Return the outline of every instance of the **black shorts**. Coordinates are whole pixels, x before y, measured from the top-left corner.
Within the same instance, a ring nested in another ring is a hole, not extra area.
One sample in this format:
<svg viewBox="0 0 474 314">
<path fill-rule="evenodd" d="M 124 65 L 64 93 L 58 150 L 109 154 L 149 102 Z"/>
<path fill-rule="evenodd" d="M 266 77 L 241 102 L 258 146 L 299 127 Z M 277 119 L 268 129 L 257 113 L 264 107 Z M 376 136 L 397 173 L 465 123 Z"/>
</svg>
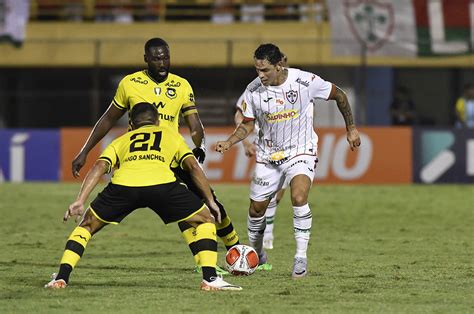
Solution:
<svg viewBox="0 0 474 314">
<path fill-rule="evenodd" d="M 182 184 L 177 181 L 174 182 L 144 187 L 130 187 L 109 183 L 105 189 L 94 199 L 90 205 L 91 210 L 96 217 L 103 222 L 116 224 L 122 221 L 128 215 L 136 209 L 148 207 L 161 217 L 166 224 L 187 219 L 204 208 L 202 200 L 192 193 Z"/>
<path fill-rule="evenodd" d="M 178 167 L 176 168 L 171 168 L 171 169 L 174 173 L 177 179 L 185 183 L 189 190 L 199 197 L 199 198 L 204 199 L 204 197 L 193 181 L 191 176 L 189 172 L 182 169 L 182 168 Z M 212 189 L 210 190 L 214 193 Z"/>
</svg>

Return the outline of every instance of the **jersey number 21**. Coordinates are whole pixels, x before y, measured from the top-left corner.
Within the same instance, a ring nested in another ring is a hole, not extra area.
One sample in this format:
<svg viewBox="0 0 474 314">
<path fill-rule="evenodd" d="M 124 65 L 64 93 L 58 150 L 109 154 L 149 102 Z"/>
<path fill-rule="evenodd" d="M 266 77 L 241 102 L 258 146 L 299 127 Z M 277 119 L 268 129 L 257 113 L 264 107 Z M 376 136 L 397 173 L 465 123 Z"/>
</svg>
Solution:
<svg viewBox="0 0 474 314">
<path fill-rule="evenodd" d="M 154 132 L 152 133 L 154 136 L 153 145 L 149 147 L 149 145 L 148 141 L 149 141 L 151 137 L 151 133 L 138 133 L 133 134 L 130 138 L 131 143 L 130 146 L 130 152 L 154 150 L 160 152 L 161 150 L 160 145 L 162 137 L 162 133 L 163 132 L 159 131 L 158 132 Z"/>
</svg>

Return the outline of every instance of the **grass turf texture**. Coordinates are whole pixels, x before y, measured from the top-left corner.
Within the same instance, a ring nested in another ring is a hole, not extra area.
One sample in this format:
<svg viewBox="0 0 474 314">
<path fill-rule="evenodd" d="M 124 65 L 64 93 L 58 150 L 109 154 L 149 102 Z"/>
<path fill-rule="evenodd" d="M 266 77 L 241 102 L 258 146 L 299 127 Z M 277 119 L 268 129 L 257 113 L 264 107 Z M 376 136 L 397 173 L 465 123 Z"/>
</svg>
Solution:
<svg viewBox="0 0 474 314">
<path fill-rule="evenodd" d="M 290 276 L 295 246 L 292 227 L 292 215 L 288 191 L 276 212 L 274 249 L 268 255 L 274 269 L 270 272 L 260 272 L 248 277 L 225 276 L 227 281 L 244 286 L 244 291 L 208 293 L 199 291 L 200 275 L 192 272 L 193 260 L 175 224 L 166 226 L 149 210 L 138 210 L 117 226 L 108 226 L 91 239 L 82 259 L 71 276 L 70 286 L 66 290 L 52 291 L 43 288 L 51 273 L 56 271 L 67 237 L 76 225 L 71 221 L 63 225 L 61 218 L 67 206 L 76 196 L 79 186 L 74 184 L 4 184 L 0 185 L 0 308 L 2 313 L 37 312 L 95 312 L 136 313 L 153 312 L 246 313 L 347 312 L 466 313 L 474 311 L 473 290 L 473 231 L 474 185 L 418 186 L 314 186 L 310 194 L 310 202 L 313 212 L 313 232 L 309 250 L 309 277 L 298 281 L 292 280 Z M 247 243 L 246 224 L 248 201 L 248 185 L 215 185 L 215 189 L 232 217 L 243 243 Z M 219 241 L 219 264 L 223 265 L 225 251 Z"/>
</svg>

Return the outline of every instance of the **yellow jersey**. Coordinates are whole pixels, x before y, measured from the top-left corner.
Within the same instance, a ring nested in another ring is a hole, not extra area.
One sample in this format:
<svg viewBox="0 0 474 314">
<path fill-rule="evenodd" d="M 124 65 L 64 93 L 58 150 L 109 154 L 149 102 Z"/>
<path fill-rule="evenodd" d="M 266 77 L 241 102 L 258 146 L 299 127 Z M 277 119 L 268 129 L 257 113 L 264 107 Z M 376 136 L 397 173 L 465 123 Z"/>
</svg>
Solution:
<svg viewBox="0 0 474 314">
<path fill-rule="evenodd" d="M 174 173 L 170 170 L 170 165 L 173 161 L 177 163 L 181 166 L 184 159 L 193 155 L 182 136 L 173 128 L 166 126 L 147 125 L 126 133 L 114 140 L 111 144 L 107 146 L 103 153 L 99 156 L 99 160 L 105 160 L 109 165 L 107 172 L 108 174 L 114 167 L 115 169 L 111 182 L 120 185 L 134 187 L 148 186 L 172 182 L 176 180 Z"/>
<path fill-rule="evenodd" d="M 118 87 L 112 103 L 119 109 L 128 111 L 130 117 L 131 108 L 138 103 L 143 102 L 154 104 L 158 111 L 160 123 L 160 125 L 166 125 L 171 126 L 177 130 L 179 126 L 179 115 L 186 116 L 197 112 L 195 104 L 193 89 L 186 79 L 171 73 L 169 73 L 167 78 L 164 82 L 158 83 L 149 75 L 147 70 L 141 70 L 126 76 L 121 80 Z"/>
</svg>

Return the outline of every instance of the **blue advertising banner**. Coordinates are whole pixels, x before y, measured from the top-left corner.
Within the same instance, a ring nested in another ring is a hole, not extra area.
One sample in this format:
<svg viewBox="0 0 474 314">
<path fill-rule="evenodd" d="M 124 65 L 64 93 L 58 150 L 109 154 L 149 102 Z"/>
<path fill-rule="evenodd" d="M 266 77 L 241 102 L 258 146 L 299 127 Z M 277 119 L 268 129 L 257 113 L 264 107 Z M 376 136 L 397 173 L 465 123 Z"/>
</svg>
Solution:
<svg viewBox="0 0 474 314">
<path fill-rule="evenodd" d="M 0 130 L 0 182 L 5 181 L 15 182 L 32 181 L 59 181 L 60 149 L 60 134 L 59 130 L 40 130 L 18 129 L 11 129 L 9 130 Z"/>
<path fill-rule="evenodd" d="M 414 182 L 421 183 L 474 183 L 474 129 L 453 129 L 449 128 L 443 129 L 437 129 L 415 128 L 413 134 L 413 168 Z"/>
</svg>

